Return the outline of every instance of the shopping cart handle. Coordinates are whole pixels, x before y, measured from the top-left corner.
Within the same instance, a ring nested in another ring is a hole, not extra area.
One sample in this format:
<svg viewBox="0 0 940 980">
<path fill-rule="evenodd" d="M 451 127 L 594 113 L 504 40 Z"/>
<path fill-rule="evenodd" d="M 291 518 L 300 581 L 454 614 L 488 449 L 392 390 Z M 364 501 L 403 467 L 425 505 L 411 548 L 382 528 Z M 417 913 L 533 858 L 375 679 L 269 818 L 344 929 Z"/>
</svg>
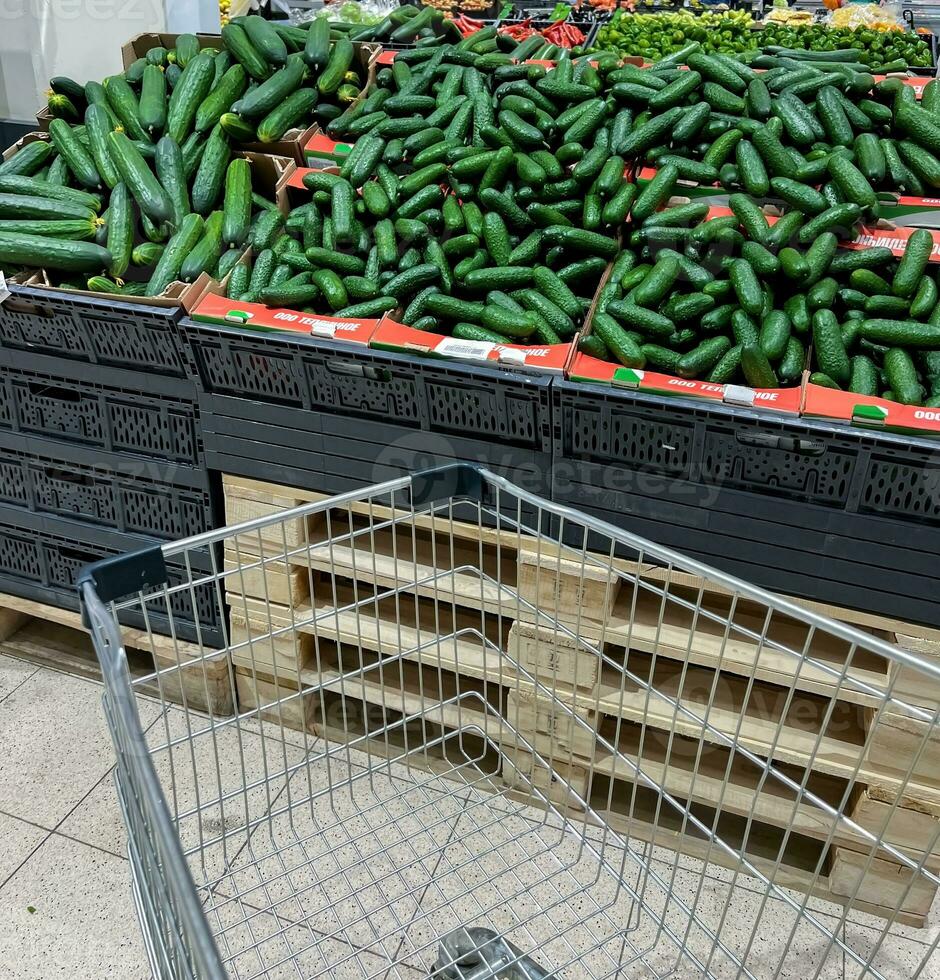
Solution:
<svg viewBox="0 0 940 980">
<path fill-rule="evenodd" d="M 412 475 L 412 505 L 417 506 L 450 498 L 461 498 L 483 503 L 485 484 L 479 468 L 469 463 L 456 463 L 418 472 Z"/>
<path fill-rule="evenodd" d="M 165 584 L 168 580 L 163 553 L 159 544 L 150 547 L 105 559 L 83 567 L 78 574 L 76 585 L 80 592 L 84 583 L 91 583 L 98 597 L 102 602 L 107 603 L 124 596 Z"/>
</svg>

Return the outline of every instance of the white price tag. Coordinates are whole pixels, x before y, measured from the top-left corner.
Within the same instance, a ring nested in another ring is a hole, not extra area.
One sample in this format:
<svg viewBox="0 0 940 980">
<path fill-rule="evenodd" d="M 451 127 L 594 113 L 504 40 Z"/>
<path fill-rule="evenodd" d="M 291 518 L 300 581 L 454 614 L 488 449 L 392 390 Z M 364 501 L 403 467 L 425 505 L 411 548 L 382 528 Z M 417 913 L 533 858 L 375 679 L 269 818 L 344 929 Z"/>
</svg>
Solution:
<svg viewBox="0 0 940 980">
<path fill-rule="evenodd" d="M 723 394 L 723 401 L 729 403 L 747 406 L 753 406 L 756 396 L 754 389 L 739 385 L 727 384 Z"/>
<path fill-rule="evenodd" d="M 5 275 L 1 269 L 0 272 L 0 303 L 4 302 L 11 294 L 6 282 Z"/>
<path fill-rule="evenodd" d="M 462 340 L 454 338 L 443 338 L 434 349 L 434 352 L 442 356 L 464 359 L 479 360 L 486 360 L 496 347 L 493 343 L 480 341 Z"/>
<path fill-rule="evenodd" d="M 315 321 L 311 327 L 311 334 L 315 336 L 327 337 L 335 339 L 336 334 L 337 324 L 329 321 Z"/>
</svg>

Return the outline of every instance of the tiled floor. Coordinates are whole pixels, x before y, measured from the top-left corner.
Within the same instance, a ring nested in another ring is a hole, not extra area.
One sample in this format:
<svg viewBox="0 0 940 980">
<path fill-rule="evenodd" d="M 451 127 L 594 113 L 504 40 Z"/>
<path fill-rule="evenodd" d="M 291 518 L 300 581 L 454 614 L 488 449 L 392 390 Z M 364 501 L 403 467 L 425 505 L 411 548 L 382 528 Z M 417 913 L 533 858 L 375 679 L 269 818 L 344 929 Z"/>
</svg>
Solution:
<svg viewBox="0 0 940 980">
<path fill-rule="evenodd" d="M 181 821 L 185 846 L 302 800 L 278 820 L 261 820 L 249 839 L 232 837 L 226 870 L 205 903 L 232 977 L 416 980 L 427 976 L 439 934 L 461 921 L 498 923 L 511 937 L 556 964 L 578 958 L 564 978 L 672 976 L 690 980 L 702 973 L 662 955 L 648 956 L 645 968 L 615 972 L 621 946 L 599 941 L 629 917 L 611 874 L 597 874 L 598 864 L 534 812 L 502 799 L 500 820 L 494 821 L 490 798 L 470 788 L 367 774 L 354 757 L 330 763 L 329 777 L 348 780 L 343 792 L 310 801 L 311 788 L 328 778 L 323 760 L 307 761 L 303 736 L 286 744 L 230 728 L 216 733 L 217 757 L 207 741 L 192 752 L 185 743 L 174 749 L 175 804 L 181 812 L 200 804 L 202 812 Z M 103 718 L 100 684 L 0 656 L 0 976 L 5 980 L 134 980 L 150 976 L 132 902 L 122 823 L 112 782 L 113 751 Z M 737 951 L 745 950 L 755 920 L 760 926 L 743 975 L 719 954 L 709 962 L 714 975 L 836 980 L 860 975 L 817 929 L 797 927 L 781 902 L 763 905 L 763 895 L 740 879 L 729 903 L 726 871 L 700 875 L 687 858 L 674 869 L 669 852 L 657 852 L 652 871 L 673 882 L 661 918 L 666 927 L 686 933 L 690 949 L 712 949 L 703 932 L 723 918 L 722 937 Z M 872 976 L 940 980 L 940 953 L 924 966 L 937 926 L 924 930 L 898 929 L 881 947 Z M 141 701 L 139 711 L 152 745 L 185 734 L 185 717 L 175 709 L 163 715 L 154 702 Z M 878 920 L 853 912 L 840 933 L 847 944 L 865 956 L 881 938 Z M 630 936 L 640 947 L 657 938 L 654 922 L 644 918 Z M 810 905 L 822 926 L 835 928 L 834 907 L 815 901 Z M 205 848 L 207 874 L 218 878 L 218 847 Z M 242 767 L 265 780 L 240 793 Z M 164 752 L 156 767 L 166 784 L 171 762 Z M 680 900 L 696 906 L 694 923 L 678 909 Z M 204 800 L 222 795 L 225 805 L 206 808 Z M 271 775 L 293 766 L 289 779 Z"/>
</svg>

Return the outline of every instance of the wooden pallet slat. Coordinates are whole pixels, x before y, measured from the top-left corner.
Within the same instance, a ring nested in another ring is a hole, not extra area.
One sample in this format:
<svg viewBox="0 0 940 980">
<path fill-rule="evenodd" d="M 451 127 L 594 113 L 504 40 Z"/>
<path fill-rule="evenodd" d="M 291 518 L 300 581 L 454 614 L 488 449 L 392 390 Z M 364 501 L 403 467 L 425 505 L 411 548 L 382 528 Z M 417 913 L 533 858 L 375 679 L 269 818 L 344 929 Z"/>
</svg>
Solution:
<svg viewBox="0 0 940 980">
<path fill-rule="evenodd" d="M 233 714 L 235 694 L 229 655 L 224 651 L 204 651 L 196 645 L 125 626 L 120 626 L 135 692 L 222 717 Z M 4 594 L 0 598 L 0 652 L 38 664 L 96 680 L 101 680 L 101 670 L 90 638 L 80 613 Z"/>
</svg>

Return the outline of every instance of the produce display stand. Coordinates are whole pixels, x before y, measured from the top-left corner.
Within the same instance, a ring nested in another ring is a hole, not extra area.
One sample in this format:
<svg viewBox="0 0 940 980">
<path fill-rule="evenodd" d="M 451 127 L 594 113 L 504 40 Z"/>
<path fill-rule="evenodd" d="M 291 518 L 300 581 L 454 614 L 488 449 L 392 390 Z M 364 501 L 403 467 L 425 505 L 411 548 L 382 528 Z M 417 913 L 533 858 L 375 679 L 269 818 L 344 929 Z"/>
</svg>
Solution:
<svg viewBox="0 0 940 980">
<path fill-rule="evenodd" d="M 602 241 L 589 287 L 572 289 L 571 330 L 560 344 L 525 342 L 470 341 L 411 326 L 393 288 L 378 316 L 337 316 L 310 311 L 318 295 L 281 308 L 206 275 L 148 299 L 54 287 L 42 273 L 7 282 L 0 317 L 0 641 L 27 651 L 43 641 L 35 620 L 54 607 L 48 641 L 57 652 L 78 638 L 76 575 L 85 564 L 178 539 L 445 464 L 474 462 L 555 505 L 570 506 L 739 577 L 940 661 L 940 519 L 933 479 L 940 411 L 831 391 L 810 383 L 811 346 L 799 382 L 778 389 L 715 383 L 598 360 L 583 351 L 611 267 L 613 246 Z M 555 548 L 532 551 L 502 524 L 506 516 L 538 524 L 543 509 L 513 497 L 494 514 L 450 515 L 447 553 L 432 520 L 421 518 L 409 562 L 397 560 L 393 513 L 356 500 L 328 512 L 334 534 L 351 531 L 325 554 L 309 545 L 313 522 L 287 521 L 277 541 L 258 533 L 170 558 L 167 592 L 123 616 L 129 643 L 141 645 L 135 668 L 175 684 L 168 697 L 222 714 L 247 710 L 270 722 L 272 703 L 290 697 L 278 723 L 338 740 L 345 737 L 310 693 L 323 669 L 313 635 L 282 636 L 324 601 L 324 581 L 346 593 L 413 597 L 414 619 L 395 623 L 377 601 L 372 619 L 339 611 L 322 633 L 327 658 L 354 642 L 371 657 L 388 656 L 394 625 L 437 641 L 437 696 L 467 682 L 488 684 L 531 741 L 498 771 L 501 787 L 515 791 L 537 780 L 537 752 L 564 746 L 568 786 L 580 789 L 581 807 L 597 801 L 597 734 L 614 732 L 643 757 L 642 729 L 669 731 L 676 718 L 632 690 L 616 704 L 599 667 L 579 686 L 577 651 L 464 571 L 474 560 L 564 625 L 603 647 L 607 667 L 619 661 L 664 689 L 719 690 L 715 725 L 746 740 L 748 750 L 810 773 L 812 740 L 824 745 L 823 799 L 835 806 L 860 746 L 872 742 L 850 816 L 866 829 L 887 820 L 890 841 L 910 850 L 934 831 L 940 806 L 935 751 L 916 763 L 916 732 L 872 715 L 874 700 L 839 675 L 933 705 L 940 689 L 916 682 L 903 664 L 825 648 L 831 669 L 797 669 L 766 642 L 756 610 L 743 602 L 746 630 L 727 650 L 713 627 L 739 600 L 701 577 L 646 561 L 635 573 L 705 613 L 702 619 L 631 606 L 631 589 L 609 577 L 627 558 L 594 530 L 558 518 L 546 528 L 583 556 L 579 566 Z M 863 880 L 862 908 L 878 916 L 893 911 L 882 897 L 904 871 L 895 861 L 859 869 L 857 837 L 824 840 L 808 809 L 798 812 L 798 841 L 780 852 L 790 887 L 849 905 Z M 565 709 L 578 721 L 564 728 L 529 689 L 445 659 L 441 651 L 449 626 L 432 621 L 425 581 L 452 585 L 454 629 L 481 630 L 542 680 L 563 678 Z M 351 147 L 313 126 L 247 152 L 258 189 L 285 215 L 310 197 L 302 161 L 333 173 Z M 766 793 L 731 768 L 727 752 L 707 775 L 696 802 L 707 806 L 728 780 L 759 816 L 753 852 L 778 845 L 785 824 Z M 898 256 L 917 225 L 933 225 L 939 200 L 902 198 L 884 209 L 895 225 L 864 227 L 846 249 L 886 244 Z M 392 693 L 372 687 L 333 703 L 359 717 L 414 695 L 427 675 L 408 664 Z M 605 770 L 615 825 L 629 828 L 636 773 Z M 918 886 L 895 909 L 904 923 L 922 926 L 936 890 Z M 355 55 L 368 76 L 360 101 L 396 52 L 362 44 Z M 205 648 L 219 651 L 203 691 L 185 683 L 187 659 Z M 728 215 L 723 189 L 680 183 L 676 194 L 713 205 L 710 216 Z M 894 803 L 892 771 L 916 764 L 923 794 Z M 661 759 L 644 757 L 677 792 L 692 792 L 695 776 Z M 124 46 L 125 65 L 178 36 L 147 34 Z M 775 713 L 781 742 L 769 744 L 751 695 Z M 683 827 L 665 843 L 699 855 L 701 842 Z M 572 20 L 593 39 L 605 13 Z M 241 239 L 239 275 L 259 257 Z M 397 275 L 394 256 L 373 281 L 385 286 Z M 837 726 L 820 723 L 820 702 L 832 704 Z M 558 782 L 542 781 L 545 800 L 559 800 Z M 4 159 L 47 134 L 25 137 Z M 636 182 L 645 185 L 656 171 L 641 167 Z M 807 874 L 806 853 L 825 870 Z M 321 172 L 320 200 L 333 192 Z M 401 63 L 385 76 L 408 79 Z M 919 97 L 925 80 L 905 79 Z"/>
</svg>

